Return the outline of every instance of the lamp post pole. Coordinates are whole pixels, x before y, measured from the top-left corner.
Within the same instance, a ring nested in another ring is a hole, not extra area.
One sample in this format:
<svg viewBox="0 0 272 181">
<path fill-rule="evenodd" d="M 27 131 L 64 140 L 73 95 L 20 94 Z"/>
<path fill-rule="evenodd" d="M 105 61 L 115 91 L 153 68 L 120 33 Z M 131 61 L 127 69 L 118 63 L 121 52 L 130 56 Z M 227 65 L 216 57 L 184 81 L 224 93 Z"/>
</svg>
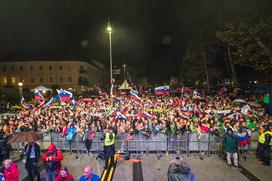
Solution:
<svg viewBox="0 0 272 181">
<path fill-rule="evenodd" d="M 111 105 L 113 105 L 112 95 L 113 93 L 113 84 L 112 69 L 112 28 L 110 24 L 110 22 L 108 22 L 107 29 L 107 30 L 109 34 L 109 52 L 110 56 L 109 54 L 110 58 L 110 81 L 111 87 L 110 91 L 111 89 L 110 93 Z"/>
<path fill-rule="evenodd" d="M 19 89 L 19 95 L 21 99 L 23 95 L 23 83 L 21 82 L 18 83 Z"/>
</svg>

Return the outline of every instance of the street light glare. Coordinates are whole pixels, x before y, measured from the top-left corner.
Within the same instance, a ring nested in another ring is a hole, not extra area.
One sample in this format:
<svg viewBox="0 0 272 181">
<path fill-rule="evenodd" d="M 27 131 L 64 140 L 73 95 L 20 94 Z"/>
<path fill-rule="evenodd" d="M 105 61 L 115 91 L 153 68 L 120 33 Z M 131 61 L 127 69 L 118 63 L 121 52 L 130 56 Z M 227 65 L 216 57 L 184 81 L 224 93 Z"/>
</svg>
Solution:
<svg viewBox="0 0 272 181">
<path fill-rule="evenodd" d="M 21 82 L 19 82 L 18 85 L 19 86 L 21 86 L 19 87 L 23 86 L 23 83 Z"/>
<path fill-rule="evenodd" d="M 112 28 L 109 24 L 107 27 L 107 30 L 110 34 L 112 32 Z"/>
</svg>

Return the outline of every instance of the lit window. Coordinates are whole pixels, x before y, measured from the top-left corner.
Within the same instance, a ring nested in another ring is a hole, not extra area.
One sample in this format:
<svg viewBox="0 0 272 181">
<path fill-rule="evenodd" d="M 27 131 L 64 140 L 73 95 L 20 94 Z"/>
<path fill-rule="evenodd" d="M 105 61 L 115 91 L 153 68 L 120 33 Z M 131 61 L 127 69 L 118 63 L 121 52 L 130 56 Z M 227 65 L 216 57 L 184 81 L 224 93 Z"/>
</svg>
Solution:
<svg viewBox="0 0 272 181">
<path fill-rule="evenodd" d="M 12 78 L 12 82 L 13 84 L 16 83 L 16 79 L 14 78 Z"/>
<path fill-rule="evenodd" d="M 7 78 L 5 76 L 3 79 L 3 83 L 6 84 L 7 84 Z"/>
</svg>

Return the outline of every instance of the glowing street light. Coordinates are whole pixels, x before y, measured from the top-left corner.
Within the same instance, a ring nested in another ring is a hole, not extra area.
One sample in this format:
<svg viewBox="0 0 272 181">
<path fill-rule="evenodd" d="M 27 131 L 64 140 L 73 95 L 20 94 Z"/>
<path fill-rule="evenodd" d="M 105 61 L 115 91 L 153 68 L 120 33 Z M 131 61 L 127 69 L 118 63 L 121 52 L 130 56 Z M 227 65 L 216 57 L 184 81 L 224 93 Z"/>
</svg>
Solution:
<svg viewBox="0 0 272 181">
<path fill-rule="evenodd" d="M 23 84 L 24 86 L 23 82 L 19 82 L 18 84 L 19 88 L 19 95 L 21 99 L 23 95 Z"/>
</svg>

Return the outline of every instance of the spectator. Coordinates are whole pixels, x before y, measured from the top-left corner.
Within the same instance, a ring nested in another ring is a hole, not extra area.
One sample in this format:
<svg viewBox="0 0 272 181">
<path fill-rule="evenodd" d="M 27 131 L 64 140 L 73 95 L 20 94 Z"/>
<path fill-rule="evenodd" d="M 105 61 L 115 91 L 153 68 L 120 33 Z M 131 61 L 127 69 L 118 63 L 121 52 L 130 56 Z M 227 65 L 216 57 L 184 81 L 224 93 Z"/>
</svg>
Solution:
<svg viewBox="0 0 272 181">
<path fill-rule="evenodd" d="M 233 132 L 231 128 L 228 128 L 227 130 L 227 134 L 223 136 L 223 143 L 224 149 L 226 153 L 227 157 L 227 162 L 230 167 L 232 164 L 231 158 L 233 158 L 234 166 L 237 167 L 238 167 L 238 140 L 237 136 L 233 134 Z"/>
<path fill-rule="evenodd" d="M 67 167 L 63 167 L 65 168 L 61 170 L 56 179 L 56 181 L 74 181 L 74 179 L 70 172 L 69 173 Z"/>
<path fill-rule="evenodd" d="M 38 167 L 38 164 L 40 156 L 40 148 L 38 144 L 34 142 L 29 142 L 25 147 L 24 152 L 26 156 L 26 158 L 25 169 L 26 169 L 30 179 L 30 181 L 33 181 L 35 176 L 37 176 L 37 180 L 40 181 L 40 175 Z"/>
<path fill-rule="evenodd" d="M 0 181 L 4 181 L 5 177 L 4 179 L 4 169 L 1 165 L 0 168 Z"/>
<path fill-rule="evenodd" d="M 92 141 L 94 137 L 94 131 L 91 131 L 91 128 L 88 126 L 87 125 L 84 131 L 83 137 L 83 141 L 86 147 L 88 154 L 89 156 L 90 152 L 91 146 L 92 145 Z"/>
<path fill-rule="evenodd" d="M 76 129 L 74 123 L 70 123 L 70 125 L 68 129 L 67 128 L 66 136 L 66 140 L 70 142 L 71 142 L 74 137 L 76 133 Z"/>
<path fill-rule="evenodd" d="M 82 176 L 80 177 L 79 181 L 100 181 L 99 175 L 98 177 L 96 174 L 94 174 L 91 166 L 87 166 L 84 170 L 84 172 Z"/>
<path fill-rule="evenodd" d="M 7 143 L 7 141 L 4 137 L 3 133 L 1 131 L 0 134 L 0 163 L 4 162 L 2 161 L 8 159 L 9 159 L 9 154 L 11 146 Z"/>
<path fill-rule="evenodd" d="M 4 167 L 4 175 L 5 181 L 19 181 L 18 175 L 19 177 L 19 172 L 17 164 L 8 159 L 7 161 L 6 159 L 3 163 Z"/>
<path fill-rule="evenodd" d="M 263 161 L 263 165 L 268 166 L 270 166 L 270 157 L 272 142 L 272 125 L 271 123 L 264 135 L 265 139 L 264 146 L 263 144 L 264 148 Z"/>
<path fill-rule="evenodd" d="M 46 153 L 42 156 L 42 160 L 45 162 L 46 174 L 46 181 L 55 181 L 58 174 L 59 174 L 61 167 L 61 162 L 63 159 L 63 157 L 62 152 L 57 150 L 55 144 L 51 144 L 47 149 Z"/>
</svg>

